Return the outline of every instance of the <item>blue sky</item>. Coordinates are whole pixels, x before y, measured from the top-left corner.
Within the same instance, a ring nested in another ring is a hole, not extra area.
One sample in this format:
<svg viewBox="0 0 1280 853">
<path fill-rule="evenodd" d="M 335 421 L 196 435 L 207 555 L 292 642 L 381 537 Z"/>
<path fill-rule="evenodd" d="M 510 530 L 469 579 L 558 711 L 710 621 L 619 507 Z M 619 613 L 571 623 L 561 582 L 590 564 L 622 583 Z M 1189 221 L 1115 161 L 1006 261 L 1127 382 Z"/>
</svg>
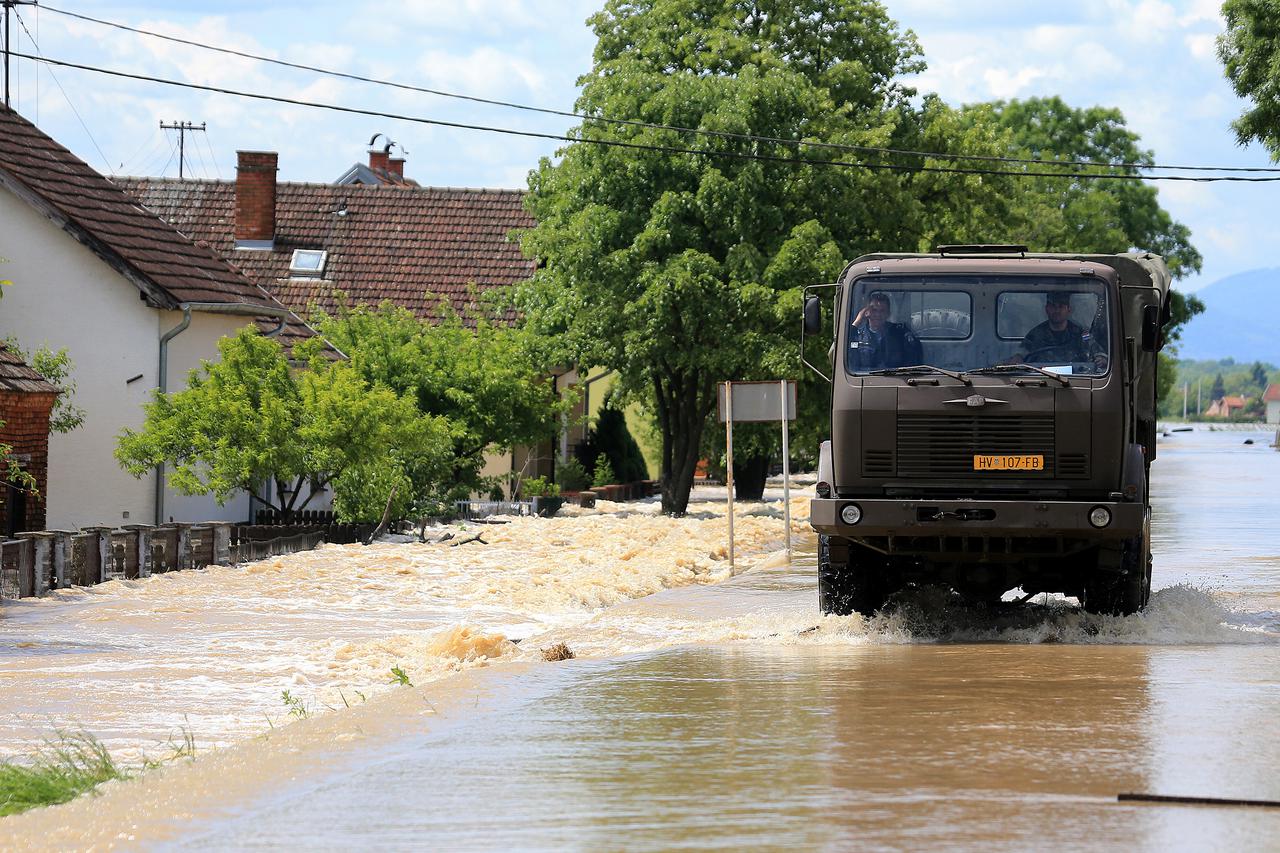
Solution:
<svg viewBox="0 0 1280 853">
<path fill-rule="evenodd" d="M 1263 149 L 1238 147 L 1229 125 L 1243 107 L 1224 79 L 1213 45 L 1222 25 L 1215 0 L 1087 0 L 1036 4 L 998 0 L 889 0 L 888 12 L 920 39 L 929 68 L 913 84 L 954 104 L 1058 94 L 1073 105 L 1118 107 L 1160 163 L 1263 166 L 1270 163 Z M 572 109 L 578 76 L 588 70 L 594 41 L 584 22 L 601 0 L 377 0 L 373 2 L 92 2 L 88 0 L 49 0 L 47 5 L 210 44 L 427 87 L 560 109 Z M 188 136 L 187 175 L 232 178 L 236 149 L 279 151 L 281 180 L 329 182 L 364 155 L 374 132 L 388 134 L 407 152 L 406 174 L 428 185 L 523 187 L 528 169 L 556 143 L 271 104 L 111 78 L 72 69 L 36 70 L 31 62 L 18 63 L 14 105 L 100 172 L 176 176 L 175 135 L 159 130 L 159 121 L 208 122 L 208 133 Z M 100 27 L 29 6 L 19 8 L 26 25 L 50 57 L 190 82 L 463 122 L 563 134 L 571 120 L 461 102 L 296 72 Z M 1181 284 L 1188 291 L 1243 270 L 1273 266 L 1270 212 L 1280 184 L 1161 184 L 1160 199 L 1175 218 L 1187 224 L 1205 259 L 1204 273 Z M 15 24 L 18 51 L 33 52 L 26 33 Z"/>
</svg>

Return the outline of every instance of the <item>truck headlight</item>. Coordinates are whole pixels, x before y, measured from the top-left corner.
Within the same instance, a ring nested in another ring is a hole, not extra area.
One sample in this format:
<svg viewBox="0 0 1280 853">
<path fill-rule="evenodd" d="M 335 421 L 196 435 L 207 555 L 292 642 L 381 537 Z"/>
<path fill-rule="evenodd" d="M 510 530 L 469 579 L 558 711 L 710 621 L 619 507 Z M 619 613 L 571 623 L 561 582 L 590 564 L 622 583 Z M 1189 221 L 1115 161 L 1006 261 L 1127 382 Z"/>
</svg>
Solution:
<svg viewBox="0 0 1280 853">
<path fill-rule="evenodd" d="M 1096 528 L 1103 528 L 1110 524 L 1112 517 L 1110 510 L 1102 506 L 1097 506 L 1091 510 L 1088 517 L 1090 524 Z"/>
<path fill-rule="evenodd" d="M 855 525 L 861 520 L 862 512 L 859 506 L 855 504 L 846 504 L 840 511 L 841 520 L 846 524 L 851 525 Z"/>
</svg>

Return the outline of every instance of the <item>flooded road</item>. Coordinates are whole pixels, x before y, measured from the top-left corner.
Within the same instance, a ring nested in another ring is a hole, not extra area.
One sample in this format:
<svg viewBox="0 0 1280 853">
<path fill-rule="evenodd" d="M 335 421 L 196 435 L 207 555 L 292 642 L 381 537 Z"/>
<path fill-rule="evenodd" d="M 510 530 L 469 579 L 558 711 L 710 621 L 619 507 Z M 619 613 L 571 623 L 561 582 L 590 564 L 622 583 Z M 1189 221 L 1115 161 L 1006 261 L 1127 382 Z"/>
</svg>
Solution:
<svg viewBox="0 0 1280 853">
<path fill-rule="evenodd" d="M 709 504 L 682 523 L 615 514 L 493 530 L 489 552 L 392 545 L 360 564 L 358 551 L 302 571 L 286 561 L 276 573 L 218 569 L 170 616 L 174 599 L 140 587 L 112 592 L 109 601 L 130 619 L 110 637 L 128 648 L 63 652 L 46 636 L 67 620 L 88 624 L 92 603 L 66 601 L 5 619 L 0 677 L 5 709 L 40 706 L 46 686 L 67 683 L 68 702 L 87 701 L 82 720 L 96 732 L 104 719 L 137 741 L 181 724 L 180 707 L 203 701 L 201 724 L 232 742 L 258 705 L 278 715 L 281 678 L 309 697 L 362 684 L 377 694 L 349 709 L 320 714 L 75 803 L 0 821 L 0 846 L 219 849 L 256 847 L 473 849 L 975 847 L 1278 848 L 1280 811 L 1118 804 L 1122 791 L 1280 800 L 1280 537 L 1275 536 L 1280 459 L 1263 434 L 1195 432 L 1164 438 L 1153 472 L 1155 595 L 1147 612 L 1126 618 L 1083 615 L 1070 600 L 1039 597 L 1023 610 L 977 611 L 925 597 L 877 619 L 817 617 L 812 535 L 789 563 L 776 553 L 782 534 L 776 509 L 739 519 L 754 566 L 731 579 L 715 549 L 724 521 Z M 169 690 L 159 649 L 175 643 L 220 690 L 201 700 L 198 685 L 146 716 Z M 396 661 L 410 663 L 416 687 L 387 688 L 383 674 Z M 559 641 L 580 658 L 545 664 L 537 651 Z M 169 618 L 205 633 L 186 642 L 164 626 Z M 361 578 L 345 586 L 365 599 L 344 605 L 336 577 Z M 331 644 L 317 643 L 308 625 L 337 633 Z M 23 654 L 18 637 L 51 644 Z M 243 708 L 222 695 L 243 688 Z M 370 601 L 399 609 L 369 613 Z M 150 690 L 130 700 L 128 684 Z"/>
</svg>

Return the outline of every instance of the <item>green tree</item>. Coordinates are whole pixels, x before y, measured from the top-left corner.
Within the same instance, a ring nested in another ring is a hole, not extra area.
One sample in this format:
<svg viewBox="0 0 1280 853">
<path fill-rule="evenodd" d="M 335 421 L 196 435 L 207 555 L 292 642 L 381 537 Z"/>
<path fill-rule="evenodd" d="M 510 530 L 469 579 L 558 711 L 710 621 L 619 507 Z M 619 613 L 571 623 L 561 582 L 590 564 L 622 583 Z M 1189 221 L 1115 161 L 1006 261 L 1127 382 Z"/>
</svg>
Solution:
<svg viewBox="0 0 1280 853">
<path fill-rule="evenodd" d="M 1138 180 L 1097 180 L 1083 177 L 1079 179 L 1027 179 L 1011 208 L 1007 227 L 1014 229 L 1001 238 L 1045 251 L 1117 253 L 1137 249 L 1163 255 L 1175 279 L 1200 271 L 1203 258 L 1190 241 L 1190 230 L 1160 207 L 1157 189 Z M 1086 162 L 1110 165 L 1071 167 L 1082 174 L 1095 173 L 1141 174 L 1136 167 L 1154 164 L 1154 153 L 1141 147 L 1139 136 L 1128 128 L 1119 109 L 1098 107 L 1074 108 L 1057 97 L 984 103 L 965 109 L 968 122 L 993 122 L 1004 133 L 1010 147 L 1018 156 L 1039 158 L 1051 164 Z M 1165 340 L 1175 346 L 1160 356 L 1157 377 L 1157 398 L 1164 401 L 1176 382 L 1176 343 L 1185 324 L 1205 309 L 1199 298 L 1174 290 L 1170 294 L 1171 319 L 1165 330 Z"/>
<path fill-rule="evenodd" d="M 351 367 L 370 384 L 385 387 L 412 401 L 420 413 L 440 418 L 447 426 L 452 448 L 449 473 L 439 481 L 430 470 L 410 469 L 411 491 L 421 497 L 431 492 L 440 500 L 464 498 L 493 486 L 481 476 L 486 452 L 508 450 L 515 445 L 537 445 L 554 435 L 573 400 L 558 397 L 548 373 L 552 363 L 544 341 L 520 327 L 479 319 L 472 328 L 446 308 L 443 319 L 435 324 L 417 319 L 411 312 L 388 303 L 376 308 L 343 306 L 335 316 L 318 315 L 315 322 L 324 336 L 349 357 Z M 476 306 L 479 317 L 493 313 L 493 306 Z"/>
<path fill-rule="evenodd" d="M 50 419 L 50 432 L 64 434 L 80 427 L 85 419 L 85 411 L 74 403 L 76 384 L 73 378 L 74 365 L 66 348 L 61 348 L 56 351 L 41 347 L 32 352 L 26 352 L 15 339 L 10 338 L 5 341 L 7 347 L 25 361 L 33 369 L 61 391 L 52 409 Z"/>
<path fill-rule="evenodd" d="M 557 336 L 571 360 L 618 370 L 623 393 L 652 403 L 661 437 L 661 475 L 664 512 L 685 511 L 705 423 L 715 406 L 717 381 L 800 375 L 795 344 L 801 285 L 833 280 L 847 259 L 875 247 L 920 248 L 942 235 L 970 240 L 995 214 L 1003 182 L 912 172 L 891 158 L 867 157 L 859 168 L 824 166 L 814 161 L 858 160 L 846 151 L 750 138 L 874 146 L 933 145 L 940 151 L 980 148 L 994 141 L 987 128 L 961 128 L 954 112 L 934 98 L 915 108 L 899 77 L 923 69 L 914 35 L 899 30 L 873 0 L 638 0 L 612 0 L 589 21 L 598 38 L 592 71 L 583 77 L 578 110 L 594 118 L 620 118 L 716 132 L 720 136 L 697 136 L 668 129 L 587 121 L 574 132 L 580 140 L 698 150 L 691 154 L 576 142 L 560 152 L 560 161 L 544 160 L 531 176 L 527 206 L 539 224 L 524 236 L 524 250 L 543 263 L 520 303 L 536 330 Z"/>
<path fill-rule="evenodd" d="M 12 456 L 13 450 L 12 446 L 6 443 L 0 442 L 0 475 L 6 483 L 29 492 L 34 495 L 38 495 L 37 484 L 34 476 L 24 470 L 18 462 Z M 4 294 L 4 287 L 10 286 L 12 282 L 7 279 L 0 279 L 0 300 Z M 7 263 L 7 259 L 0 256 L 0 263 Z M 0 428 L 4 427 L 4 421 L 0 419 Z"/>
<path fill-rule="evenodd" d="M 375 520 L 380 516 L 391 487 L 401 480 L 410 462 L 445 467 L 449 460 L 448 426 L 440 419 L 421 415 L 412 401 L 383 386 L 367 383 L 350 365 L 326 361 L 316 343 L 295 353 L 307 360 L 303 368 L 291 369 L 279 343 L 248 327 L 218 343 L 221 358 L 189 373 L 187 388 L 173 394 L 157 394 L 147 406 L 143 429 L 122 431 L 115 455 L 125 469 L 139 477 L 161 463 L 172 466 L 169 484 L 184 494 L 211 494 L 222 503 L 240 489 L 287 516 L 304 509 L 317 493 L 334 484 L 337 510 L 348 520 Z M 372 482 L 387 490 L 374 496 L 366 484 Z M 264 494 L 261 485 L 274 482 L 275 495 Z M 365 492 L 344 491 L 348 486 L 364 484 Z"/>
<path fill-rule="evenodd" d="M 1214 401 L 1221 400 L 1226 394 L 1223 375 L 1219 372 L 1215 378 L 1210 391 L 1209 400 Z"/>
<path fill-rule="evenodd" d="M 1269 382 L 1268 372 L 1264 364 L 1257 360 L 1252 366 L 1251 371 L 1251 376 L 1252 380 L 1260 389 L 1265 390 Z"/>
<path fill-rule="evenodd" d="M 1034 229 L 1034 241 L 1024 236 L 1016 240 L 1046 251 L 1116 253 L 1139 249 L 1162 255 L 1176 279 L 1201 270 L 1202 258 L 1190 241 L 1190 231 L 1160 206 L 1156 188 L 1138 180 L 1081 179 L 1039 179 L 1027 182 L 1019 204 L 1024 214 L 1016 224 Z M 1005 133 L 1013 150 L 1020 156 L 1037 158 L 1052 164 L 1087 162 L 1107 165 L 1072 168 L 1083 175 L 1105 173 L 1139 176 L 1139 167 L 1155 163 L 1153 152 L 1139 146 L 1140 137 L 1127 127 L 1121 110 L 1101 107 L 1075 108 L 1056 97 L 994 102 L 965 108 L 970 120 L 992 120 Z"/>
<path fill-rule="evenodd" d="M 1232 125 L 1241 146 L 1257 140 L 1271 152 L 1273 160 L 1280 160 L 1280 13 L 1274 0 L 1226 0 L 1222 6 L 1222 15 L 1226 23 L 1225 31 L 1218 37 L 1218 55 L 1224 65 L 1225 73 L 1237 95 L 1254 103 Z"/>
</svg>

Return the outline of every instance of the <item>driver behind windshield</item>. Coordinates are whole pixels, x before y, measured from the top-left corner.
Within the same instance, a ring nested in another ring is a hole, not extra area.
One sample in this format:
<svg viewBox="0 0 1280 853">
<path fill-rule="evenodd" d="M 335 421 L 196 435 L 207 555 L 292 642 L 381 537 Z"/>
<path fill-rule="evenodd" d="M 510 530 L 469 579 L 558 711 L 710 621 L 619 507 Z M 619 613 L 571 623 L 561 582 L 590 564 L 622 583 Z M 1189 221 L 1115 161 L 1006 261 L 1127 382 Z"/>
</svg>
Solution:
<svg viewBox="0 0 1280 853">
<path fill-rule="evenodd" d="M 878 291 L 872 293 L 853 321 L 851 333 L 851 366 L 855 369 L 868 370 L 920 365 L 923 361 L 921 343 L 905 324 L 890 322 L 891 304 L 887 294 Z"/>
<path fill-rule="evenodd" d="M 1099 371 L 1105 370 L 1107 359 L 1088 330 L 1071 320 L 1071 294 L 1063 291 L 1051 291 L 1046 295 L 1045 306 L 1046 321 L 1035 326 L 1024 337 L 1019 352 L 1009 359 L 1008 363 L 1031 361 L 1039 363 L 1066 363 L 1092 362 Z"/>
</svg>

